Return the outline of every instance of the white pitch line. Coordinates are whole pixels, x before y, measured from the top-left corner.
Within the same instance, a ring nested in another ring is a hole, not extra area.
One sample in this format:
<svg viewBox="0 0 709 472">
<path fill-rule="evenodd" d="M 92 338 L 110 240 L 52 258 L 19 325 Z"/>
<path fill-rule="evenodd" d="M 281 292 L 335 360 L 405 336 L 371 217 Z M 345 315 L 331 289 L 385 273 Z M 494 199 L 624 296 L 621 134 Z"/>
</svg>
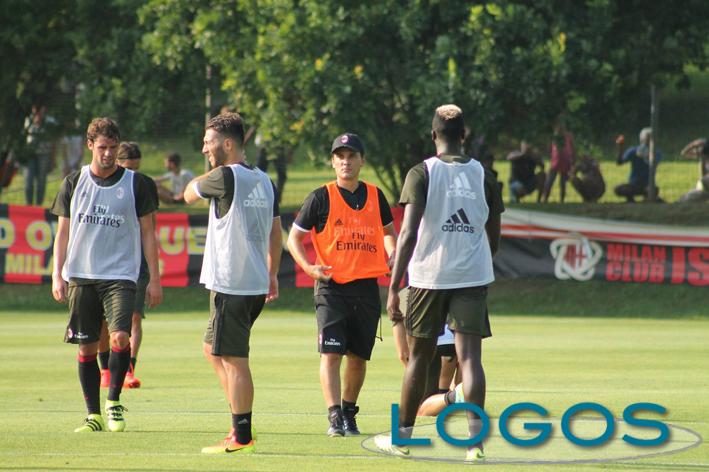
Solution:
<svg viewBox="0 0 709 472">
<path fill-rule="evenodd" d="M 392 458 L 397 459 L 396 457 L 382 454 L 362 455 L 310 454 L 295 454 L 268 452 L 255 452 L 252 457 L 296 458 L 302 458 L 306 459 L 313 458 L 342 459 L 377 460 L 388 459 Z M 0 452 L 0 457 L 48 457 L 104 457 L 109 456 L 114 457 L 123 457 L 127 454 L 123 452 L 71 453 L 53 452 L 38 453 L 35 451 L 28 451 L 27 453 L 13 452 Z M 174 457 L 207 457 L 200 452 L 190 453 L 149 453 L 131 452 L 130 457 L 161 457 L 165 456 Z"/>
</svg>

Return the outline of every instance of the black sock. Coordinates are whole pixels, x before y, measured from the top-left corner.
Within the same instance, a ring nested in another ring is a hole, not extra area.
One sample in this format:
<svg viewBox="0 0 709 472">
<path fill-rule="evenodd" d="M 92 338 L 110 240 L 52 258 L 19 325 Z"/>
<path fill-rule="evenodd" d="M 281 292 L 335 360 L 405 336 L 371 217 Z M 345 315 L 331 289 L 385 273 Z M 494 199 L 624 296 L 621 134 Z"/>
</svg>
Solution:
<svg viewBox="0 0 709 472">
<path fill-rule="evenodd" d="M 130 370 L 133 372 L 135 372 L 137 361 L 137 357 L 131 357 L 130 360 Z"/>
<path fill-rule="evenodd" d="M 342 412 L 344 415 L 348 415 L 350 417 L 354 418 L 354 415 L 356 415 L 358 410 L 357 406 L 355 402 L 349 402 L 346 400 L 342 400 Z"/>
<path fill-rule="evenodd" d="M 236 438 L 237 442 L 241 444 L 245 444 L 249 443 L 252 439 L 251 428 L 251 424 L 252 412 L 240 414 L 232 414 L 232 424 L 234 429 L 236 433 Z"/>
<path fill-rule="evenodd" d="M 438 394 L 445 394 L 449 392 L 449 389 L 442 389 L 440 387 L 437 391 Z"/>
<path fill-rule="evenodd" d="M 100 414 L 100 372 L 96 358 L 96 355 L 86 357 L 78 355 L 78 372 L 79 378 L 87 408 L 88 414 Z"/>
<path fill-rule="evenodd" d="M 117 401 L 119 400 L 125 376 L 130 364 L 130 348 L 128 347 L 122 351 L 113 350 L 112 348 L 109 358 L 109 368 L 111 376 L 111 381 L 108 394 L 108 400 L 113 401 Z"/>
<path fill-rule="evenodd" d="M 330 406 L 328 409 L 329 416 L 331 416 L 336 412 L 338 412 L 338 416 L 342 414 L 342 407 L 339 405 L 332 405 L 334 406 Z"/>
<path fill-rule="evenodd" d="M 104 370 L 108 369 L 109 355 L 110 351 L 106 350 L 108 351 L 98 353 L 98 357 L 101 369 Z"/>
<path fill-rule="evenodd" d="M 356 408 L 356 403 L 354 402 L 350 402 L 343 399 L 342 402 L 342 408 L 343 412 L 345 411 L 354 412 Z"/>
<path fill-rule="evenodd" d="M 446 393 L 445 394 L 444 398 L 446 405 L 449 405 L 455 403 L 455 390 L 451 390 Z"/>
</svg>

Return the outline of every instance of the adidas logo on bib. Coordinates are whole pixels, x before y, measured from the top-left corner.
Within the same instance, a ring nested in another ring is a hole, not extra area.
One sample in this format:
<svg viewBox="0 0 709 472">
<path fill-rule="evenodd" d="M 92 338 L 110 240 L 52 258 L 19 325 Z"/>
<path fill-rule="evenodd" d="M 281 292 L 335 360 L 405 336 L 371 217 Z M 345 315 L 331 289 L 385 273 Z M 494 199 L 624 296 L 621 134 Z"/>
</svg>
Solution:
<svg viewBox="0 0 709 472">
<path fill-rule="evenodd" d="M 446 193 L 446 197 L 460 197 L 472 199 L 476 199 L 477 197 L 476 193 L 471 190 L 472 188 L 468 179 L 466 175 L 461 172 L 455 177 L 453 182 Z"/>
<path fill-rule="evenodd" d="M 268 207 L 267 196 L 263 189 L 262 183 L 260 181 L 256 186 L 248 195 L 246 200 L 244 200 L 244 206 L 249 207 L 253 207 L 264 208 Z"/>
<path fill-rule="evenodd" d="M 474 227 L 471 225 L 469 220 L 464 210 L 465 209 L 460 208 L 457 212 L 451 215 L 445 222 L 441 228 L 444 232 L 457 232 L 474 233 Z"/>
</svg>

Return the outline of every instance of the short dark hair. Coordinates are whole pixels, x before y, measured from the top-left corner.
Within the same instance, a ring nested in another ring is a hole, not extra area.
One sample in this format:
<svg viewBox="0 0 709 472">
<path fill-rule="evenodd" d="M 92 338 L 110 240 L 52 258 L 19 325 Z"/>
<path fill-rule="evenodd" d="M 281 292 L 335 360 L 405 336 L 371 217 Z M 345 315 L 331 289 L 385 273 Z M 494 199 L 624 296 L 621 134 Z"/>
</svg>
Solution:
<svg viewBox="0 0 709 472">
<path fill-rule="evenodd" d="M 167 161 L 179 167 L 181 163 L 181 157 L 178 152 L 173 152 L 167 155 Z"/>
<path fill-rule="evenodd" d="M 138 143 L 134 142 L 121 142 L 118 149 L 117 159 L 122 160 L 130 160 L 141 159 L 142 155 Z"/>
<path fill-rule="evenodd" d="M 240 145 L 242 145 L 244 140 L 244 125 L 242 117 L 237 113 L 227 112 L 229 113 L 223 113 L 210 119 L 205 128 L 205 130 L 212 129 L 224 136 L 237 140 Z"/>
<path fill-rule="evenodd" d="M 454 141 L 462 139 L 465 133 L 465 125 L 462 110 L 456 105 L 448 104 L 437 107 L 432 122 L 432 130 L 445 141 Z"/>
<path fill-rule="evenodd" d="M 120 133 L 118 125 L 112 119 L 104 117 L 99 117 L 92 120 L 87 129 L 86 137 L 88 141 L 95 141 L 98 136 L 103 136 L 110 139 L 120 140 Z"/>
</svg>

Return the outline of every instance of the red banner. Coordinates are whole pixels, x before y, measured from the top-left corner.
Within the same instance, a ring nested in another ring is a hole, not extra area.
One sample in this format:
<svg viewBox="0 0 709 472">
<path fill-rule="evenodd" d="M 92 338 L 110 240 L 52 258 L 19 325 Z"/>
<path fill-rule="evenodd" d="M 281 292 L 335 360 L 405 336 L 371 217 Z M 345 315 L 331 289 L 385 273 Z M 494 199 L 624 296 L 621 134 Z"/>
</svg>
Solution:
<svg viewBox="0 0 709 472">
<path fill-rule="evenodd" d="M 503 215 L 501 250 L 495 258 L 495 272 L 498 277 L 553 277 L 563 280 L 583 281 L 597 279 L 613 282 L 684 284 L 695 286 L 709 286 L 709 228 L 685 228 L 616 222 L 508 209 Z M 51 282 L 53 242 L 56 231 L 56 218 L 44 208 L 0 205 L 0 283 L 37 284 Z M 207 215 L 190 215 L 179 213 L 158 213 L 156 233 L 158 237 L 161 279 L 163 286 L 178 287 L 198 284 L 207 230 Z M 287 251 L 283 254 L 279 276 L 281 286 L 312 287 L 313 282 L 293 261 Z M 403 214 L 402 208 L 393 208 L 394 220 L 398 232 Z M 315 252 L 307 236 L 306 250 L 311 260 L 315 261 Z M 289 227 L 294 215 L 282 215 L 284 228 Z M 379 285 L 388 286 L 388 278 L 382 277 Z"/>
</svg>

